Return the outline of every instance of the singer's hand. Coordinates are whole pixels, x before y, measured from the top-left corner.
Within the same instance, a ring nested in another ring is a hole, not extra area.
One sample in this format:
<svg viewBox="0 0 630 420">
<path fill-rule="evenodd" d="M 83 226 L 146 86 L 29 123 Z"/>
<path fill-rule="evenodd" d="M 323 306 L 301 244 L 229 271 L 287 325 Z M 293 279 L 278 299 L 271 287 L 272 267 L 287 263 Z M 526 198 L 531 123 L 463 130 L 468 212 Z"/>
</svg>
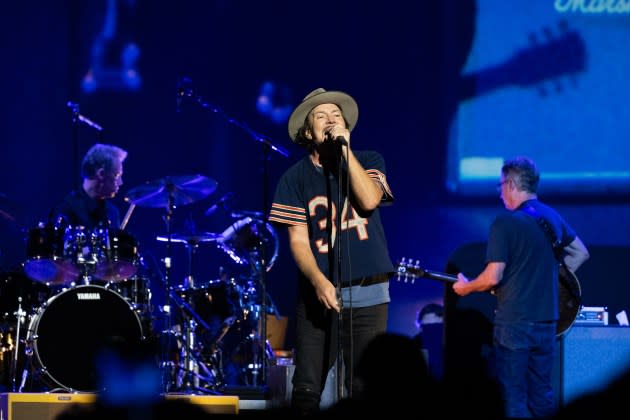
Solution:
<svg viewBox="0 0 630 420">
<path fill-rule="evenodd" d="M 343 145 L 349 146 L 350 142 L 350 131 L 346 128 L 339 125 L 334 125 L 324 130 L 326 138 L 332 141 L 341 141 L 345 140 L 346 144 Z"/>
<path fill-rule="evenodd" d="M 331 309 L 337 312 L 341 310 L 340 306 L 340 302 L 337 296 L 337 291 L 334 285 L 329 281 L 327 280 L 316 289 L 316 293 L 320 302 L 323 304 L 326 309 Z"/>
</svg>

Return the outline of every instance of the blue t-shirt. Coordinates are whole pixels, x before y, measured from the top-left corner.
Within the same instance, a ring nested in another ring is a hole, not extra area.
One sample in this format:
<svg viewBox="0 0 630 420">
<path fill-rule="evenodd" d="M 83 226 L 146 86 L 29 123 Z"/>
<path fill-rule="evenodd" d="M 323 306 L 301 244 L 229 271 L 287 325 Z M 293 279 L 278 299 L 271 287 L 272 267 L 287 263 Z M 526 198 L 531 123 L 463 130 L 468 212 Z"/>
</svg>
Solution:
<svg viewBox="0 0 630 420">
<path fill-rule="evenodd" d="M 549 321 L 558 319 L 558 299 L 559 265 L 553 250 L 552 243 L 536 220 L 522 210 L 528 206 L 534 207 L 537 214 L 546 218 L 564 247 L 575 239 L 575 233 L 556 211 L 537 200 L 527 200 L 514 211 L 498 216 L 491 225 L 485 262 L 504 262 L 506 266 L 502 279 L 496 287 L 497 305 L 495 316 L 495 323 L 522 321 Z"/>
</svg>

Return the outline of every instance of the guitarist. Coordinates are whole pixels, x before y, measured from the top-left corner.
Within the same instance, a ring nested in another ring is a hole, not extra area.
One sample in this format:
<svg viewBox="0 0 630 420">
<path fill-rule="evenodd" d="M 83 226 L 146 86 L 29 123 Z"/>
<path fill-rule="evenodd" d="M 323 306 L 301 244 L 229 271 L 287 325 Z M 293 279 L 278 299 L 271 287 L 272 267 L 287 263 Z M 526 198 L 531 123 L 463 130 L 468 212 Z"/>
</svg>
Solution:
<svg viewBox="0 0 630 420">
<path fill-rule="evenodd" d="M 531 159 L 524 156 L 505 161 L 502 167 L 499 186 L 500 196 L 508 213 L 497 216 L 490 228 L 486 253 L 486 267 L 476 278 L 470 280 L 462 273 L 458 273 L 458 280 L 452 286 L 455 293 L 462 297 L 473 292 L 492 291 L 497 295 L 497 308 L 495 314 L 493 332 L 493 344 L 497 378 L 504 401 L 505 414 L 507 418 L 548 417 L 555 413 L 554 392 L 552 382 L 557 322 L 559 317 L 558 302 L 558 286 L 559 266 L 552 242 L 531 213 L 532 209 L 549 223 L 556 237 L 556 248 L 561 248 L 563 262 L 573 274 L 589 257 L 589 252 L 575 232 L 555 210 L 539 201 L 536 193 L 540 177 L 537 167 Z"/>
</svg>

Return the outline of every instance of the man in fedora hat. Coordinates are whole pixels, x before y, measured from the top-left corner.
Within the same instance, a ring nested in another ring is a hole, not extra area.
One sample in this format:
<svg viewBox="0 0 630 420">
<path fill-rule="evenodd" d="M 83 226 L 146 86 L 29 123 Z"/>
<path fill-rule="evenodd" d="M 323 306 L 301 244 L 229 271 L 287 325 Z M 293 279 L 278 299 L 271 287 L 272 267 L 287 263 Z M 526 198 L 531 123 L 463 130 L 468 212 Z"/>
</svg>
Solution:
<svg viewBox="0 0 630 420">
<path fill-rule="evenodd" d="M 358 105 L 347 93 L 319 88 L 308 94 L 292 113 L 288 125 L 290 139 L 308 150 L 308 155 L 289 168 L 279 180 L 268 220 L 287 226 L 290 248 L 299 272 L 296 323 L 295 371 L 293 377 L 292 405 L 299 413 L 308 414 L 318 409 L 327 374 L 342 350 L 346 391 L 350 397 L 360 397 L 362 383 L 353 373 L 362 351 L 373 337 L 386 330 L 389 300 L 389 275 L 394 271 L 379 213 L 379 206 L 394 200 L 386 180 L 384 158 L 376 151 L 354 151 L 351 146 L 351 132 L 358 120 Z M 341 347 L 337 339 L 341 329 L 342 335 Z"/>
</svg>

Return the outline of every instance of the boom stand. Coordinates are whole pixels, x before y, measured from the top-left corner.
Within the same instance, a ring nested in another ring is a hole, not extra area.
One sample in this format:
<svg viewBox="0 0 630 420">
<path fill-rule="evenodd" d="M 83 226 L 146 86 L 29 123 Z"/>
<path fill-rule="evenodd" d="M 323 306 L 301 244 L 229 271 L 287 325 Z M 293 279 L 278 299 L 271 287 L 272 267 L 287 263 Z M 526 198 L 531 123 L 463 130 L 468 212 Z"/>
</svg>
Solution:
<svg viewBox="0 0 630 420">
<path fill-rule="evenodd" d="M 242 129 L 249 134 L 252 139 L 262 144 L 263 153 L 263 184 L 262 188 L 263 194 L 263 212 L 266 213 L 268 209 L 268 192 L 267 188 L 268 178 L 268 164 L 270 152 L 273 151 L 285 157 L 289 157 L 288 151 L 275 144 L 267 137 L 253 130 L 246 124 L 229 116 L 219 107 L 206 102 L 202 97 L 194 95 L 192 87 L 192 80 L 183 76 L 179 81 L 177 94 L 178 100 L 188 98 L 192 98 L 201 107 L 223 117 L 227 122 L 236 126 Z M 261 315 L 261 333 L 262 341 L 261 350 L 262 369 L 261 374 L 262 378 L 261 385 L 266 385 L 267 380 L 266 357 L 266 311 L 266 281 L 265 276 L 267 263 L 263 252 L 263 262 L 262 269 L 258 270 L 259 274 L 259 282 L 262 290 Z"/>
</svg>

